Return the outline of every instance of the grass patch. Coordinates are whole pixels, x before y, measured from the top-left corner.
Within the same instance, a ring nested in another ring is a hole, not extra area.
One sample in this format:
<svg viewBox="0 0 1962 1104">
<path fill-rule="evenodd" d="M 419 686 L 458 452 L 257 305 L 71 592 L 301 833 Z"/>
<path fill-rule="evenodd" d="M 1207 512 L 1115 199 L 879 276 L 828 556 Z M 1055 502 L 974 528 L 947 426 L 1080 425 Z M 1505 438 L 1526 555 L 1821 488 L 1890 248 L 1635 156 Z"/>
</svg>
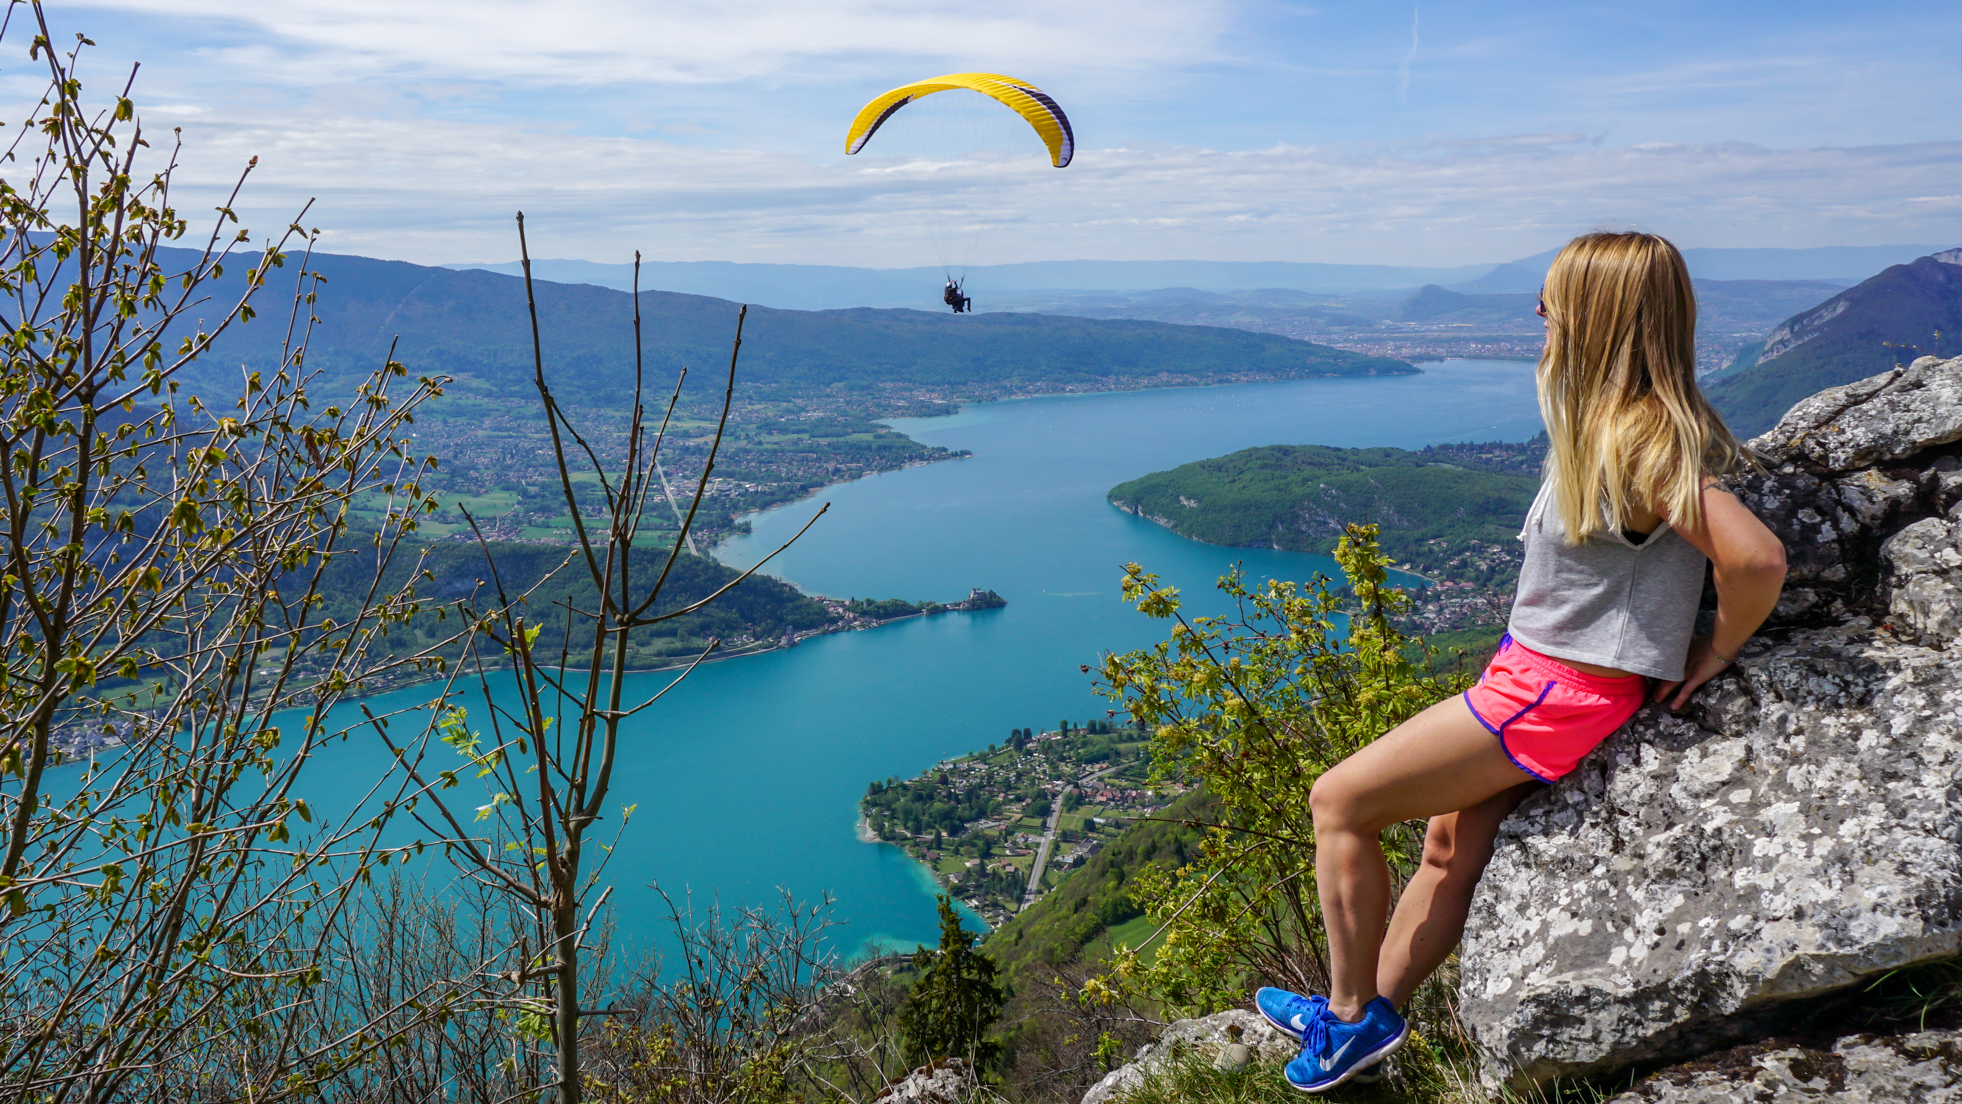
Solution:
<svg viewBox="0 0 1962 1104">
<path fill-rule="evenodd" d="M 1931 1021 L 1944 1026 L 1962 1015 L 1962 959 L 1950 958 L 1891 971 L 1865 985 L 1859 1002 L 1866 1007 L 1868 1023 L 1873 1026 L 1890 1025 L 1910 1026 L 1916 1030 L 1927 1029 Z"/>
</svg>

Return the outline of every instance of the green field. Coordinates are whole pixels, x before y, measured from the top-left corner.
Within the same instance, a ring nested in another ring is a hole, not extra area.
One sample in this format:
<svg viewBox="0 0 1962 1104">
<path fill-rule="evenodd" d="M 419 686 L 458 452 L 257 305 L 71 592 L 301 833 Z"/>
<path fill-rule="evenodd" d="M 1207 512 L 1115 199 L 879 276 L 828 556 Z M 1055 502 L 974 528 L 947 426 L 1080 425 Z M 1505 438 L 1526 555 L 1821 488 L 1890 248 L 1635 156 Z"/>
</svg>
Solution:
<svg viewBox="0 0 1962 1104">
<path fill-rule="evenodd" d="M 1158 944 L 1153 938 L 1159 926 L 1147 916 L 1140 915 L 1106 930 L 1104 941 L 1112 950 L 1121 945 L 1136 949 L 1142 947 L 1148 960 L 1155 955 Z M 1146 943 L 1149 938 L 1152 942 Z"/>
<path fill-rule="evenodd" d="M 1065 814 L 1059 818 L 1058 827 L 1060 831 L 1072 831 L 1081 833 L 1088 830 L 1086 823 L 1087 819 L 1099 815 L 1100 810 L 1095 807 L 1085 808 L 1081 807 L 1075 812 Z"/>
</svg>

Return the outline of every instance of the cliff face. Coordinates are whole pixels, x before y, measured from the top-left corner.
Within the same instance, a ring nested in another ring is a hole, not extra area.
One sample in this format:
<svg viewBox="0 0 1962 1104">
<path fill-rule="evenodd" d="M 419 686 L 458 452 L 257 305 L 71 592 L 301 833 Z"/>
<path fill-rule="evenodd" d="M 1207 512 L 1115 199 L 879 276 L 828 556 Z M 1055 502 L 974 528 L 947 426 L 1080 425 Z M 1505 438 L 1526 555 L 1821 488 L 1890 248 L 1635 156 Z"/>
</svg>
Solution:
<svg viewBox="0 0 1962 1104">
<path fill-rule="evenodd" d="M 1509 819 L 1476 897 L 1463 948 L 1462 1014 L 1484 1060 L 1488 1085 L 1518 1087 L 1706 1053 L 1775 1034 L 1809 1001 L 1898 967 L 1962 951 L 1962 423 L 1962 359 L 1929 359 L 1808 398 L 1755 443 L 1769 470 L 1738 481 L 1740 495 L 1784 540 L 1792 570 L 1785 600 L 1735 668 L 1713 682 L 1680 717 L 1653 707 Z"/>
</svg>

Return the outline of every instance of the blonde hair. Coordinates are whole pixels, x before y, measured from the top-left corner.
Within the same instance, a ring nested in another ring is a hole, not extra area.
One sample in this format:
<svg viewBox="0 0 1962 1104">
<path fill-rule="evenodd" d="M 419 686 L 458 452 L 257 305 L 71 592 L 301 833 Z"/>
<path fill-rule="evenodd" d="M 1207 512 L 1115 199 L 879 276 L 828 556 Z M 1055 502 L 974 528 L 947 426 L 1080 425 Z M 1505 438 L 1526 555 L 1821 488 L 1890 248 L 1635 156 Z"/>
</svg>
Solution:
<svg viewBox="0 0 1962 1104">
<path fill-rule="evenodd" d="M 1685 526 L 1701 524 L 1700 497 L 1707 477 L 1727 474 L 1745 460 L 1745 452 L 1701 393 L 1695 379 L 1694 340 L 1696 305 L 1690 277 L 1679 250 L 1662 237 L 1638 232 L 1596 232 L 1573 239 L 1552 262 L 1541 294 L 1548 325 L 1546 346 L 1538 365 L 1539 400 L 1551 442 L 1548 474 L 1569 541 L 1578 543 L 1608 529 L 1623 529 L 1639 504 Z"/>
</svg>

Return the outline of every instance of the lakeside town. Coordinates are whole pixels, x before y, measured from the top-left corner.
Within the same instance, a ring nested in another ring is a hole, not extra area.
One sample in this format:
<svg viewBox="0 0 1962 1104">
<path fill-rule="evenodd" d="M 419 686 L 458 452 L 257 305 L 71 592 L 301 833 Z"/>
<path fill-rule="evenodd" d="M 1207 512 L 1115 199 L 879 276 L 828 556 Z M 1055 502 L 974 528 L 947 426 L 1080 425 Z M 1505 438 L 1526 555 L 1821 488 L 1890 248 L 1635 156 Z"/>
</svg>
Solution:
<svg viewBox="0 0 1962 1104">
<path fill-rule="evenodd" d="M 742 515 L 800 499 L 824 487 L 870 475 L 967 455 L 964 451 L 924 445 L 858 411 L 807 410 L 790 403 L 748 401 L 734 408 L 690 536 L 702 548 L 748 528 Z M 415 449 L 442 456 L 441 469 L 427 480 L 443 494 L 446 507 L 421 522 L 428 535 L 463 540 L 473 538 L 464 511 L 475 517 L 489 539 L 563 545 L 573 543 L 574 533 L 554 456 L 529 413 L 458 397 L 418 422 Z M 676 419 L 663 440 L 659 474 L 664 486 L 649 496 L 649 530 L 678 531 L 714 442 L 714 420 L 707 414 Z M 626 424 L 609 411 L 590 411 L 581 418 L 593 446 L 603 455 L 624 449 Z M 605 492 L 592 471 L 574 471 L 569 476 L 583 513 L 600 514 Z M 927 403 L 922 413 L 948 413 L 952 408 Z"/>
<path fill-rule="evenodd" d="M 711 659 L 727 659 L 790 647 L 804 640 L 832 633 L 866 630 L 899 620 L 953 612 L 975 612 L 1004 608 L 1008 602 L 992 589 L 974 587 L 965 598 L 948 604 L 929 601 L 916 603 L 898 599 L 879 600 L 811 595 L 830 615 L 823 624 L 813 629 L 787 631 L 780 637 L 733 636 Z M 83 762 L 100 755 L 108 755 L 149 735 L 144 729 L 163 709 L 92 713 L 53 726 L 47 739 L 51 766 Z M 414 667 L 371 675 L 359 685 L 363 696 L 383 693 L 426 680 L 426 673 Z M 168 688 L 157 682 L 146 693 L 147 700 L 156 702 L 168 697 Z M 689 663 L 678 661 L 657 667 L 637 669 L 634 673 L 678 669 Z"/>
<path fill-rule="evenodd" d="M 912 779 L 873 781 L 861 801 L 861 839 L 898 845 L 930 871 L 937 883 L 994 927 L 1030 906 L 1138 819 L 1158 812 L 1189 787 L 1179 782 L 1151 783 L 1147 733 L 1096 719 L 1079 725 L 1066 720 L 1053 730 L 1013 729 L 1007 742 L 937 764 Z"/>
</svg>

